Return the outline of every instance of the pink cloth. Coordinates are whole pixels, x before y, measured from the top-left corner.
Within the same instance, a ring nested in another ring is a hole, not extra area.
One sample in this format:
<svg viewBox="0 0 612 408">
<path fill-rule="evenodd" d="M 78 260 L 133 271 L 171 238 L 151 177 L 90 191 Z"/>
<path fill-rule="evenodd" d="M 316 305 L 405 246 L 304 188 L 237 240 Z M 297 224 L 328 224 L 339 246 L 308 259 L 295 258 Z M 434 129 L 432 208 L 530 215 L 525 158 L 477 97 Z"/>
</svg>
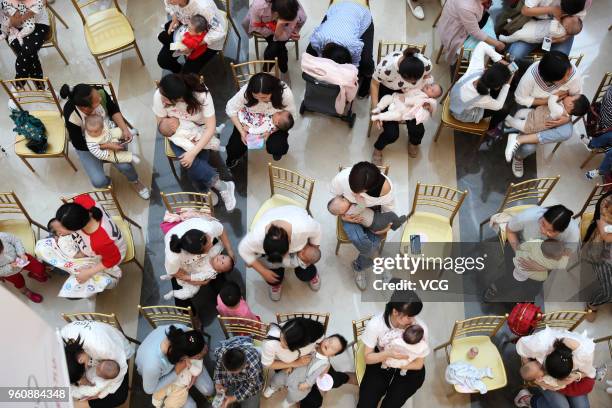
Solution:
<svg viewBox="0 0 612 408">
<path fill-rule="evenodd" d="M 478 23 L 482 19 L 484 8 L 480 0 L 454 0 L 446 2 L 440 19 L 437 25 L 437 32 L 440 37 L 440 41 L 444 48 L 444 55 L 447 62 L 454 63 L 457 57 L 457 53 L 469 35 L 471 35 L 479 41 L 483 41 L 487 38 L 487 34 L 479 27 Z"/>
<path fill-rule="evenodd" d="M 259 321 L 261 321 L 260 317 L 254 314 L 250 309 L 248 305 L 244 299 L 241 299 L 237 307 L 235 308 L 230 308 L 225 305 L 222 301 L 219 294 L 217 297 L 217 310 L 222 317 L 236 317 L 249 319 Z"/>
<path fill-rule="evenodd" d="M 271 0 L 254 0 L 250 6 L 247 14 L 242 22 L 243 29 L 251 36 L 255 32 L 265 37 L 275 34 L 274 41 L 287 41 L 291 39 L 291 35 L 299 33 L 307 18 L 304 9 L 299 5 L 298 13 L 295 19 L 287 25 L 283 27 L 278 27 L 275 32 L 270 29 L 271 25 L 265 24 L 275 21 L 272 16 L 271 5 Z"/>
<path fill-rule="evenodd" d="M 340 91 L 337 97 L 335 105 L 336 112 L 340 115 L 344 114 L 346 104 L 353 101 L 357 93 L 358 85 L 358 81 L 357 77 L 358 73 L 357 67 L 352 64 L 339 64 L 329 59 L 317 57 L 311 55 L 303 52 L 301 60 L 302 71 L 318 80 L 331 84 L 340 86 Z"/>
<path fill-rule="evenodd" d="M 215 219 L 205 212 L 201 212 L 193 208 L 184 208 L 179 210 L 178 214 L 166 211 L 164 215 L 162 223 L 160 223 L 160 227 L 165 235 L 171 229 L 175 226 L 188 219 L 195 218 L 204 218 Z"/>
</svg>

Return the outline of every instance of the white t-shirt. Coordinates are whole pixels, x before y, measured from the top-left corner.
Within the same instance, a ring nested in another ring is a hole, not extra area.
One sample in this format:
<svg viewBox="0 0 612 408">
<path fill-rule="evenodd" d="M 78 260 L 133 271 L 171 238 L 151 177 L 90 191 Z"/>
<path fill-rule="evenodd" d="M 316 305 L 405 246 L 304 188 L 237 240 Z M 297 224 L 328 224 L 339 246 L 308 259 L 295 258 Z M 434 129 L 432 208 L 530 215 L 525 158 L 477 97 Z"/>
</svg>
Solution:
<svg viewBox="0 0 612 408">
<path fill-rule="evenodd" d="M 226 104 L 226 113 L 228 117 L 237 116 L 239 111 L 244 108 L 248 111 L 254 113 L 264 113 L 267 115 L 271 115 L 282 110 L 289 111 L 294 117 L 296 114 L 296 108 L 293 94 L 290 88 L 283 82 L 284 90 L 283 88 L 282 101 L 283 109 L 278 109 L 273 106 L 271 102 L 260 102 L 253 106 L 249 107 L 246 106 L 247 101 L 244 95 L 248 86 L 248 83 L 243 86 Z"/>
<path fill-rule="evenodd" d="M 221 223 L 215 219 L 193 218 L 182 222 L 168 231 L 164 237 L 165 253 L 165 267 L 168 275 L 173 275 L 177 273 L 179 269 L 183 269 L 189 273 L 197 273 L 201 264 L 206 261 L 208 254 L 204 254 L 194 255 L 182 250 L 179 254 L 170 250 L 169 246 L 172 235 L 177 235 L 180 239 L 188 230 L 195 229 L 203 232 L 211 239 L 219 237 L 223 232 L 223 227 Z"/>
<path fill-rule="evenodd" d="M 239 245 L 238 250 L 247 265 L 250 265 L 261 256 L 265 254 L 263 247 L 263 243 L 266 233 L 266 228 L 272 221 L 285 221 L 291 224 L 292 228 L 289 246 L 289 254 L 293 254 L 303 249 L 306 244 L 320 245 L 321 235 L 321 225 L 309 215 L 307 211 L 301 207 L 288 205 L 279 207 L 272 208 L 262 215 L 252 229 L 242 240 Z"/>
<path fill-rule="evenodd" d="M 560 7 L 561 0 L 525 0 L 524 5 L 529 8 L 540 7 Z M 584 9 L 575 15 L 582 19 L 586 16 L 586 5 Z M 549 19 L 552 17 L 545 15 L 541 15 L 536 17 L 540 19 Z"/>
<path fill-rule="evenodd" d="M 282 347 L 279 340 L 265 340 L 262 345 L 261 354 L 261 361 L 263 366 L 267 367 L 273 364 L 277 359 L 285 363 L 290 363 L 295 361 L 302 356 L 308 355 L 315 350 L 317 343 L 323 340 L 324 335 L 315 342 L 299 349 L 300 350 L 291 351 Z M 280 327 L 273 325 L 268 333 L 268 336 L 280 338 Z"/>
<path fill-rule="evenodd" d="M 391 327 L 388 327 L 384 319 L 384 313 L 374 316 L 368 323 L 364 332 L 361 337 L 362 342 L 368 347 L 372 348 L 379 347 L 379 351 L 383 351 L 380 341 L 382 339 L 390 332 L 396 329 L 389 321 Z M 415 323 L 421 326 L 424 330 L 423 341 L 428 343 L 428 328 L 420 318 L 414 316 Z"/>
<path fill-rule="evenodd" d="M 577 69 L 573 63 L 571 63 L 572 70 L 572 74 L 568 80 L 560 86 L 556 85 L 548 85 L 541 79 L 537 70 L 540 62 L 538 61 L 530 65 L 522 77 L 515 91 L 515 99 L 518 104 L 527 107 L 532 107 L 535 98 L 548 98 L 552 95 L 561 91 L 567 91 L 571 95 L 576 95 L 582 93 L 583 80 Z"/>
<path fill-rule="evenodd" d="M 352 167 L 346 168 L 339 172 L 334 178 L 331 183 L 331 193 L 338 196 L 342 196 L 352 203 L 357 203 L 356 196 L 350 188 L 349 177 Z M 387 212 L 392 211 L 395 205 L 394 192 L 393 185 L 390 179 L 386 176 L 384 176 L 390 185 L 390 191 L 385 195 L 378 197 L 373 197 L 363 192 L 361 196 L 364 200 L 364 205 L 369 208 L 377 206 L 381 206 L 381 212 Z"/>
<path fill-rule="evenodd" d="M 160 93 L 159 89 L 155 91 L 153 103 L 153 112 L 158 117 L 172 117 L 193 122 L 199 125 L 204 125 L 206 117 L 207 118 L 216 116 L 214 106 L 210 92 L 198 92 L 194 93 L 196 99 L 202 103 L 202 108 L 193 114 L 188 113 L 186 103 L 181 101 L 175 105 L 169 106 L 165 106 L 162 101 L 161 93 Z"/>
</svg>

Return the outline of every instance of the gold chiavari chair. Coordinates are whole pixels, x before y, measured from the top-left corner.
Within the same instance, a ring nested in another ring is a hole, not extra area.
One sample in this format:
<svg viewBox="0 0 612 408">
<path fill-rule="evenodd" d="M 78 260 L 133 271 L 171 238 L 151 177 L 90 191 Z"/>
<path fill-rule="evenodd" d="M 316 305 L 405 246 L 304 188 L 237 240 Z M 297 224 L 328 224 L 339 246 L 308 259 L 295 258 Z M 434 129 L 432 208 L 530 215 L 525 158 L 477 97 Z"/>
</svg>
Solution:
<svg viewBox="0 0 612 408">
<path fill-rule="evenodd" d="M 212 198 L 212 194 L 210 192 L 206 193 L 188 192 L 167 193 L 161 192 L 161 197 L 168 212 L 176 214 L 179 214 L 182 209 L 192 209 L 209 215 L 214 218 L 214 210 Z"/>
<path fill-rule="evenodd" d="M 120 8 L 118 4 L 117 0 L 113 0 L 111 7 L 89 13 L 87 11 L 88 7 L 94 6 L 96 9 L 100 7 L 101 0 L 71 0 L 79 15 L 83 24 L 85 39 L 91 54 L 94 58 L 99 69 L 105 79 L 106 77 L 101 61 L 112 56 L 119 54 L 131 49 L 135 50 L 142 65 L 145 65 L 144 61 L 136 41 L 133 28 L 131 24 Z"/>
<path fill-rule="evenodd" d="M 62 313 L 61 315 L 64 320 L 69 323 L 77 321 L 94 321 L 108 324 L 114 327 L 120 331 L 130 342 L 137 344 L 141 344 L 141 342 L 137 340 L 132 338 L 125 333 L 117 317 L 114 313 L 109 314 L 93 312 L 78 312 L 76 313 Z"/>
<path fill-rule="evenodd" d="M 186 307 L 181 307 L 169 305 L 143 306 L 138 305 L 139 312 L 152 327 L 154 329 L 161 325 L 180 324 L 187 326 L 190 329 L 197 327 L 194 315 L 190 306 Z"/>
<path fill-rule="evenodd" d="M 218 319 L 226 339 L 236 336 L 251 336 L 256 344 L 261 344 L 267 337 L 269 329 L 269 324 L 255 320 L 237 317 L 226 317 L 218 316 Z"/>
<path fill-rule="evenodd" d="M 604 343 L 604 342 L 607 343 L 608 348 L 611 360 L 612 358 L 612 335 L 611 335 L 599 338 L 593 340 L 595 344 Z"/>
<path fill-rule="evenodd" d="M 608 90 L 612 85 L 612 72 L 607 72 L 603 77 L 593 98 L 591 102 L 591 106 L 597 103 L 601 103 L 605 95 Z M 580 166 L 581 169 L 585 167 L 596 155 L 605 153 L 610 149 L 607 147 L 605 148 L 595 148 L 589 149 L 590 153 L 588 157 L 584 160 Z M 586 115 L 583 119 L 586 125 Z M 588 137 L 593 136 L 591 135 L 587 135 Z"/>
<path fill-rule="evenodd" d="M 51 6 L 47 6 L 47 10 L 49 17 L 49 23 L 50 28 L 49 33 L 43 44 L 41 48 L 55 48 L 62 59 L 66 65 L 69 65 L 68 61 L 59 46 L 57 38 L 57 28 L 56 19 L 60 20 L 65 27 L 68 28 L 66 24 Z"/>
<path fill-rule="evenodd" d="M 34 254 L 36 240 L 40 235 L 41 230 L 48 230 L 44 226 L 33 219 L 29 214 L 15 193 L 11 192 L 0 192 L 0 231 L 17 236 L 22 242 L 27 253 Z M 35 234 L 34 227 L 37 228 Z"/>
<path fill-rule="evenodd" d="M 351 243 L 351 242 L 346 233 L 343 226 L 341 217 L 337 217 L 337 226 L 336 230 L 337 234 L 337 243 L 335 253 L 337 256 L 341 245 L 342 244 L 347 244 Z M 386 176 L 388 176 L 389 170 L 389 166 L 387 165 L 385 166 L 378 166 L 381 172 Z M 381 242 L 379 252 L 382 252 L 386 238 L 386 234 L 381 237 Z M 345 170 L 341 165 L 339 168 L 340 171 Z"/>
<path fill-rule="evenodd" d="M 446 0 L 441 7 L 440 10 L 440 11 L 433 23 L 431 28 L 435 28 L 436 27 L 438 22 L 441 17 L 444 7 L 446 4 Z M 440 55 L 439 54 L 436 61 L 436 65 L 437 64 L 440 57 Z M 442 51 L 442 47 L 441 45 L 440 54 Z"/>
<path fill-rule="evenodd" d="M 415 235 L 424 236 L 421 240 L 422 242 L 439 243 L 448 243 L 453 242 L 453 234 L 452 225 L 455 217 L 468 194 L 467 190 L 462 191 L 446 186 L 434 184 L 423 184 L 419 182 L 416 187 L 411 210 L 401 239 L 400 251 L 405 253 L 409 252 L 411 236 Z M 442 251 L 446 256 L 446 248 Z"/>
<path fill-rule="evenodd" d="M 378 46 L 376 65 L 378 65 L 382 59 L 384 57 L 393 52 L 401 52 L 408 48 L 414 48 L 418 49 L 421 54 L 424 54 L 426 49 L 426 44 L 417 44 L 402 42 L 390 42 L 380 40 Z M 372 127 L 372 123 L 371 118 L 372 114 L 370 112 L 370 120 L 368 126 L 367 136 L 370 137 Z"/>
<path fill-rule="evenodd" d="M 111 186 L 109 187 L 81 193 L 71 197 L 62 197 L 61 200 L 65 203 L 71 202 L 79 195 L 87 194 L 101 206 L 112 220 L 117 226 L 127 245 L 127 250 L 122 265 L 133 262 L 144 272 L 144 268 L 136 257 L 135 250 L 135 246 L 132 232 L 130 226 L 132 225 L 142 231 L 142 227 L 132 219 L 125 214 Z"/>
<path fill-rule="evenodd" d="M 16 135 L 15 144 L 15 153 L 34 174 L 34 169 L 26 159 L 41 158 L 54 158 L 63 157 L 76 172 L 77 170 L 68 155 L 68 144 L 62 109 L 57 96 L 48 78 L 41 79 L 27 78 L 17 80 L 0 80 L 1 85 L 18 110 L 27 110 L 33 116 L 41 120 L 45 128 L 48 145 L 44 153 L 35 153 L 26 146 L 27 140 L 23 135 Z"/>
<path fill-rule="evenodd" d="M 368 316 L 359 320 L 352 320 L 353 336 L 353 340 L 352 344 L 354 359 L 355 368 L 355 372 L 357 379 L 359 385 L 365 373 L 366 368 L 365 355 L 365 346 L 360 338 L 366 328 L 368 322 L 371 320 L 372 316 Z"/>
<path fill-rule="evenodd" d="M 594 311 L 588 309 L 584 311 L 557 311 L 539 314 L 539 320 L 534 330 L 541 330 L 547 327 L 565 329 L 569 331 L 575 330 L 586 317 Z"/>
<path fill-rule="evenodd" d="M 164 149 L 166 157 L 169 163 L 169 166 L 174 177 L 177 183 L 180 184 L 180 180 L 175 167 L 174 162 L 180 160 L 176 155 L 172 149 L 171 144 L 168 137 L 163 137 L 164 141 Z M 159 87 L 159 80 L 155 80 L 154 82 L 156 90 Z M 226 39 L 227 41 L 227 36 Z"/>
<path fill-rule="evenodd" d="M 253 75 L 264 72 L 269 73 L 280 79 L 280 72 L 278 67 L 277 58 L 273 60 L 263 60 L 249 61 L 237 64 L 230 63 L 233 78 L 237 89 L 241 89 L 244 85 L 248 83 Z"/>
<path fill-rule="evenodd" d="M 469 360 L 470 364 L 478 368 L 491 367 L 493 374 L 493 378 L 482 378 L 489 392 L 490 391 L 504 387 L 507 383 L 506 373 L 502 357 L 498 349 L 492 341 L 492 339 L 497 333 L 507 320 L 507 315 L 503 316 L 480 316 L 455 322 L 449 341 L 438 346 L 434 349 L 434 353 L 440 349 L 444 349 L 448 364 L 467 359 L 467 354 L 472 347 L 477 347 L 479 351 L 476 357 Z M 471 390 L 455 385 L 455 390 L 460 393 L 473 393 L 477 390 Z"/>
<path fill-rule="evenodd" d="M 272 165 L 268 162 L 268 169 L 270 189 L 270 197 L 260 206 L 251 223 L 251 226 L 255 224 L 262 214 L 273 208 L 288 205 L 304 207 L 310 215 L 309 207 L 312 197 L 315 181 L 314 179 L 304 176 L 297 172 Z"/>
<path fill-rule="evenodd" d="M 309 319 L 314 320 L 323 324 L 324 328 L 324 333 L 326 333 L 329 321 L 330 313 L 301 312 L 297 312 L 295 313 L 276 313 L 276 319 L 278 324 L 281 325 L 287 321 L 293 319 L 297 317 L 301 317 Z"/>
<path fill-rule="evenodd" d="M 238 42 L 237 47 L 236 58 L 236 62 L 239 58 L 241 38 L 239 32 L 232 16 L 230 0 L 225 0 L 225 11 L 224 11 L 226 23 L 226 34 L 224 42 L 223 49 L 219 53 L 220 58 L 222 63 L 224 62 L 225 54 L 224 54 L 227 43 L 229 38 L 230 26 L 236 35 Z"/>
<path fill-rule="evenodd" d="M 555 177 L 537 178 L 518 183 L 511 183 L 508 188 L 500 206 L 494 214 L 503 212 L 510 215 L 515 215 L 529 208 L 541 205 L 550 193 L 559 180 L 560 176 Z M 503 250 L 506 240 L 506 235 L 505 230 L 501 229 L 498 235 L 503 252 Z M 491 216 L 481 222 L 479 232 L 481 241 L 483 236 L 483 226 L 490 221 Z M 524 202 L 532 202 L 527 204 Z"/>
<path fill-rule="evenodd" d="M 588 227 L 592 220 L 594 215 L 595 207 L 600 198 L 612 187 L 612 183 L 602 185 L 598 184 L 593 188 L 583 206 L 580 211 L 573 216 L 573 218 L 580 218 L 580 228 L 581 240 L 583 240 L 586 233 Z"/>
</svg>

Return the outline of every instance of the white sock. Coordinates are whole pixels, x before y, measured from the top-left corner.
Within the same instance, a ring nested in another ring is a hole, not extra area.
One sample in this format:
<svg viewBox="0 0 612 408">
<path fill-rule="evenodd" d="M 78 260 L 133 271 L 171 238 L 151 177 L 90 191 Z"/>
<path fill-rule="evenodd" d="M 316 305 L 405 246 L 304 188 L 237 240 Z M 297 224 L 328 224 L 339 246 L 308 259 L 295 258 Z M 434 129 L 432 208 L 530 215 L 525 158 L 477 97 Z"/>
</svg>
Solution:
<svg viewBox="0 0 612 408">
<path fill-rule="evenodd" d="M 227 188 L 226 183 L 218 178 L 216 182 L 212 185 L 219 191 L 225 191 Z"/>
<path fill-rule="evenodd" d="M 174 290 L 172 290 L 170 291 L 164 295 L 163 294 L 163 298 L 166 300 L 169 300 L 173 298 L 174 298 Z"/>
<path fill-rule="evenodd" d="M 161 275 L 160 278 L 162 280 L 171 280 L 172 276 L 165 274 L 166 275 Z"/>
</svg>

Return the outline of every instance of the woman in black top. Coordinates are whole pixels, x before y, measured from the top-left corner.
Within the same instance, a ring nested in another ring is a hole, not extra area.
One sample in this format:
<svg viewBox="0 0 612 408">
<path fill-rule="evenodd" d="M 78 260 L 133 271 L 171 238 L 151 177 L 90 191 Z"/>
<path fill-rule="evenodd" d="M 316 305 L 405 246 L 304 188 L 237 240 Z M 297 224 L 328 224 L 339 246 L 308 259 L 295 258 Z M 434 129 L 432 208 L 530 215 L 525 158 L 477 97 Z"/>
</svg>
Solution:
<svg viewBox="0 0 612 408">
<path fill-rule="evenodd" d="M 78 84 L 71 89 L 68 85 L 64 84 L 60 91 L 60 96 L 68 101 L 64 105 L 63 113 L 66 127 L 71 142 L 91 182 L 95 188 L 103 188 L 110 185 L 111 181 L 105 174 L 103 168 L 104 162 L 95 157 L 87 148 L 84 133 L 84 120 L 86 116 L 93 115 L 103 116 L 107 123 L 111 121 L 122 130 L 124 138 L 128 144 L 132 139 L 135 132 L 129 128 L 122 115 L 117 104 L 113 100 L 111 96 L 101 87 L 96 87 L 86 84 Z M 132 163 L 112 163 L 131 182 L 141 198 L 149 200 L 150 194 L 149 189 L 139 181 L 138 175 Z M 117 143 L 108 143 L 100 146 L 104 149 L 117 150 L 124 149 L 124 145 Z"/>
</svg>

